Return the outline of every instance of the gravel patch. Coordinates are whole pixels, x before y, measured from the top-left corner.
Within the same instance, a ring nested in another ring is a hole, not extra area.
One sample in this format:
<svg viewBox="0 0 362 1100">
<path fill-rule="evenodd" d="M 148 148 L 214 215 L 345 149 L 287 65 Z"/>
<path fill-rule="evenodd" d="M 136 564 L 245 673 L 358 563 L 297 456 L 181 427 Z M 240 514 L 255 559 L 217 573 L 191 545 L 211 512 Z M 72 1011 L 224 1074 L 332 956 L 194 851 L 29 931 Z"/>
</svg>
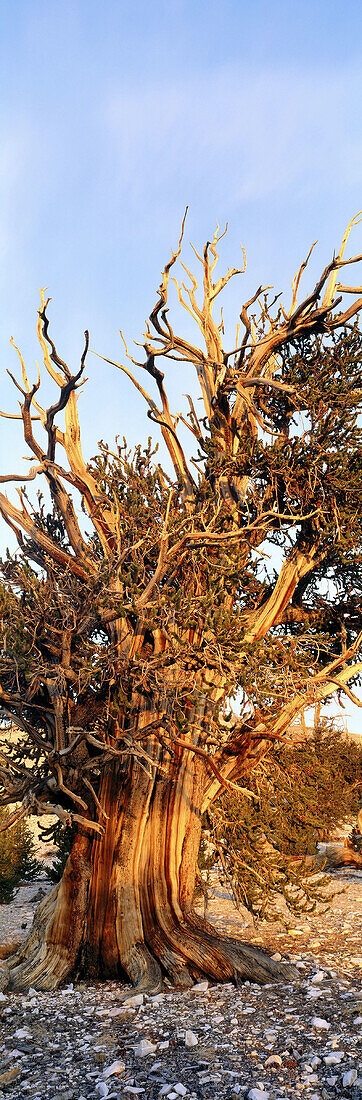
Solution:
<svg viewBox="0 0 362 1100">
<path fill-rule="evenodd" d="M 242 987 L 201 982 L 185 993 L 168 987 L 154 999 L 135 995 L 130 988 L 128 1002 L 121 1001 L 121 987 L 116 982 L 82 983 L 54 993 L 0 994 L 0 1099 L 28 1100 L 119 1100 L 133 1097 L 197 1100 L 204 1098 L 235 1100 L 277 1100 L 302 1095 L 311 1100 L 329 1100 L 342 1097 L 362 1100 L 362 883 L 343 880 L 344 893 L 335 898 L 329 913 L 300 918 L 288 932 L 279 924 L 260 924 L 256 931 L 246 914 L 237 914 L 227 896 L 214 897 L 209 914 L 218 928 L 273 949 L 277 957 L 296 963 L 300 973 L 300 982 L 272 983 L 263 987 L 245 982 Z M 17 936 L 22 924 L 29 921 L 36 905 L 31 900 L 40 888 L 38 883 L 20 890 L 12 907 L 0 907 L 0 940 Z"/>
</svg>

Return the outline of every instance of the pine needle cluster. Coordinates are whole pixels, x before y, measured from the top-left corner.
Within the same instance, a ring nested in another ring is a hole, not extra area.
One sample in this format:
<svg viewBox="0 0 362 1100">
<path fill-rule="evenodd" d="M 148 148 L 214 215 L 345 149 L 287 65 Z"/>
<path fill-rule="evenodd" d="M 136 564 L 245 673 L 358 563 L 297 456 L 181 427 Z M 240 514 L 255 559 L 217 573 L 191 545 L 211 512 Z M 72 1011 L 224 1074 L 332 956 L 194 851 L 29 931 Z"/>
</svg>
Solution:
<svg viewBox="0 0 362 1100">
<path fill-rule="evenodd" d="M 362 747 L 325 722 L 303 742 L 275 747 L 258 765 L 250 776 L 249 784 L 253 799 L 227 792 L 208 811 L 200 854 L 201 874 L 212 867 L 217 868 L 232 893 L 235 903 L 246 907 L 255 917 L 272 920 L 286 913 L 290 915 L 314 911 L 317 905 L 326 904 L 331 896 L 331 879 L 317 870 L 322 864 L 317 852 L 318 842 L 327 840 L 337 826 L 348 825 L 357 814 L 362 802 Z"/>
</svg>

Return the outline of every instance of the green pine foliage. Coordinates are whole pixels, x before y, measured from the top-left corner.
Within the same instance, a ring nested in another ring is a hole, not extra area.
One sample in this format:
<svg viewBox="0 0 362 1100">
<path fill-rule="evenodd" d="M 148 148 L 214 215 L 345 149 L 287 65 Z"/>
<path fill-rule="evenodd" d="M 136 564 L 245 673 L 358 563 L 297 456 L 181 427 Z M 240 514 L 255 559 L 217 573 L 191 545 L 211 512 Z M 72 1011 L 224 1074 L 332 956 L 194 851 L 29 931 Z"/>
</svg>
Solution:
<svg viewBox="0 0 362 1100">
<path fill-rule="evenodd" d="M 39 869 L 34 853 L 34 842 L 28 824 L 21 820 L 0 832 L 0 904 L 8 904 L 13 898 L 15 889 L 23 879 L 31 880 Z M 9 815 L 7 809 L 0 809 L 0 827 L 4 826 Z"/>
<path fill-rule="evenodd" d="M 68 857 L 70 853 L 73 843 L 75 834 L 75 830 L 74 826 L 65 826 L 58 822 L 47 831 L 47 839 L 52 839 L 56 846 L 55 856 L 51 865 L 46 870 L 47 877 L 54 883 L 59 882 L 62 877 Z"/>
<path fill-rule="evenodd" d="M 334 827 L 357 814 L 362 798 L 362 747 L 348 741 L 335 730 L 321 727 L 307 742 L 295 745 L 279 745 L 257 767 L 249 778 L 249 787 L 254 798 L 249 798 L 228 792 L 209 811 L 205 822 L 208 845 L 202 844 L 200 865 L 202 872 L 213 862 L 219 861 L 237 904 L 243 904 L 254 916 L 266 919 L 280 918 L 280 901 L 281 895 L 290 914 L 313 910 L 318 902 L 327 902 L 330 895 L 330 879 L 317 873 L 312 857 L 316 855 L 316 845 Z"/>
</svg>

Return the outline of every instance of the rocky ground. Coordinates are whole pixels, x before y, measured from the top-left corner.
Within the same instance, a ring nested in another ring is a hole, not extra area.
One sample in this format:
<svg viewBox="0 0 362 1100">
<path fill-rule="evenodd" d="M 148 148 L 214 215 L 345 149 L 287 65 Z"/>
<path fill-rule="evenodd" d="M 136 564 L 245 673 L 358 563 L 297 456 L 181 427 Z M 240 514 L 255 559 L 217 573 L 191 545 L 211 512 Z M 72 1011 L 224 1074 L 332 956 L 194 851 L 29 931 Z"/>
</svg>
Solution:
<svg viewBox="0 0 362 1100">
<path fill-rule="evenodd" d="M 208 915 L 219 929 L 260 944 L 298 965 L 300 982 L 284 982 L 261 987 L 246 982 L 241 988 L 201 983 L 186 993 L 170 989 L 155 998 L 134 997 L 130 989 L 128 1003 L 120 1002 L 121 988 L 115 983 L 81 984 L 50 995 L 30 990 L 29 995 L 0 995 L 0 1099 L 11 1096 L 12 1100 L 119 1100 L 132 1097 L 198 1100 L 202 1098 L 248 1098 L 252 1100 L 280 1100 L 301 1095 L 311 1100 L 342 1097 L 362 1099 L 362 875 L 337 877 L 346 892 L 335 897 L 329 913 L 300 918 L 287 933 L 280 924 L 261 924 L 256 930 L 246 914 L 238 914 L 223 890 L 212 902 Z M 0 944 L 24 932 L 32 917 L 42 883 L 20 889 L 12 906 L 0 906 Z"/>
</svg>

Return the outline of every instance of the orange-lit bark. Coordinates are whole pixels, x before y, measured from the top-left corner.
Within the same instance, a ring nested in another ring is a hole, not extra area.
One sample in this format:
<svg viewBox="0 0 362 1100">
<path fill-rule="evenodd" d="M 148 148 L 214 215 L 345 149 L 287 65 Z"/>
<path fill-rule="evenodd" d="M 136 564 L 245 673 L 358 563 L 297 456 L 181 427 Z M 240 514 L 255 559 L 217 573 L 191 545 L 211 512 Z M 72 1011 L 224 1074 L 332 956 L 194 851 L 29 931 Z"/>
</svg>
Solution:
<svg viewBox="0 0 362 1100">
<path fill-rule="evenodd" d="M 52 989 L 77 974 L 99 977 L 118 977 L 135 985 L 137 989 L 155 993 L 162 989 L 165 976 L 178 986 L 188 987 L 198 978 L 207 976 L 216 980 L 252 978 L 262 982 L 286 972 L 254 946 L 224 940 L 192 909 L 201 824 L 200 808 L 205 777 L 204 763 L 193 753 L 181 753 L 177 764 L 152 778 L 135 760 L 123 776 L 118 763 L 106 774 L 100 794 L 108 819 L 104 835 L 91 837 L 86 831 L 78 831 L 61 882 L 41 904 L 26 943 L 3 967 L 3 983 L 16 990 L 29 988 Z M 148 751 L 160 756 L 159 744 L 148 745 Z"/>
</svg>

